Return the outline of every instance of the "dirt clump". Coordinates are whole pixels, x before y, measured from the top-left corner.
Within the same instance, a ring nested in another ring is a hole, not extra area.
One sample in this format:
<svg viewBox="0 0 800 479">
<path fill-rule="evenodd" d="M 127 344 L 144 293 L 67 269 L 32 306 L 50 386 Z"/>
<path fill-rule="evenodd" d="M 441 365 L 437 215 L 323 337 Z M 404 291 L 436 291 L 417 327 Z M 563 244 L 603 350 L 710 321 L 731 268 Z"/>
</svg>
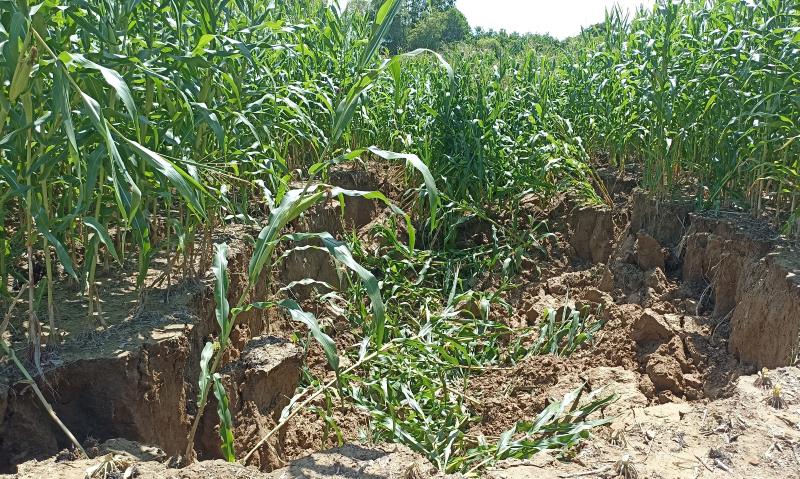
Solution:
<svg viewBox="0 0 800 479">
<path fill-rule="evenodd" d="M 286 340 L 273 337 L 260 337 L 249 341 L 236 361 L 227 364 L 220 372 L 227 395 L 234 426 L 235 449 L 237 457 L 245 454 L 277 424 L 282 410 L 288 403 L 298 385 L 300 372 L 302 352 L 299 347 Z M 198 433 L 198 449 L 204 452 L 204 458 L 222 458 L 219 446 L 218 418 L 215 413 L 217 400 L 213 397 L 209 399 L 208 414 L 204 415 L 202 427 Z M 283 466 L 283 445 L 286 429 L 281 429 L 268 444 L 263 445 L 251 458 L 249 464 L 265 469 Z"/>
<path fill-rule="evenodd" d="M 662 317 L 651 310 L 645 310 L 634 323 L 632 328 L 631 335 L 632 339 L 638 343 L 643 343 L 662 342 L 672 337 L 674 333 L 669 324 Z"/>
<path fill-rule="evenodd" d="M 576 257 L 594 263 L 606 263 L 612 251 L 614 236 L 614 224 L 611 209 L 605 206 L 591 205 L 585 205 L 576 207 L 567 215 L 567 224 L 569 228 L 569 241 Z"/>
<path fill-rule="evenodd" d="M 684 386 L 682 371 L 679 363 L 674 357 L 661 355 L 654 355 L 647 361 L 646 368 L 647 374 L 657 392 L 668 391 L 678 396 L 683 394 Z"/>
<path fill-rule="evenodd" d="M 741 298 L 732 313 L 731 320 L 730 345 L 731 352 L 735 354 L 743 361 L 754 364 L 759 367 L 776 367 L 791 364 L 800 354 L 800 268 L 780 252 L 768 256 L 757 263 L 750 269 L 748 277 L 737 296 Z"/>
<path fill-rule="evenodd" d="M 343 440 L 347 442 L 358 443 L 368 434 L 371 417 L 367 411 L 347 404 L 336 404 L 331 408 L 325 401 L 325 397 L 310 404 L 308 408 L 299 412 L 291 422 L 285 426 L 286 431 L 283 449 L 286 459 L 293 460 L 304 457 L 311 451 L 320 451 L 339 446 L 337 432 L 341 434 Z M 320 411 L 325 411 L 337 426 L 338 431 L 333 430 L 327 422 L 320 415 Z"/>
<path fill-rule="evenodd" d="M 636 236 L 635 251 L 637 265 L 643 270 L 650 270 L 656 268 L 663 270 L 665 269 L 665 256 L 658 241 L 643 231 L 639 231 Z"/>
</svg>

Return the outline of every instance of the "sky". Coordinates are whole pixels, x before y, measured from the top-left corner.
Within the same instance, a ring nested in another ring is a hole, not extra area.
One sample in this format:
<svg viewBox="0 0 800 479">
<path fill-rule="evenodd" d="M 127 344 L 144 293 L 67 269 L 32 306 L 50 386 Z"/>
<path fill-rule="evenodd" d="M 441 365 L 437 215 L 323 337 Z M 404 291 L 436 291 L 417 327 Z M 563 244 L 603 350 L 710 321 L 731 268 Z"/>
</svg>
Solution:
<svg viewBox="0 0 800 479">
<path fill-rule="evenodd" d="M 624 9 L 634 9 L 642 3 L 651 8 L 655 0 L 457 0 L 456 6 L 466 17 L 473 28 L 479 26 L 488 29 L 514 31 L 522 33 L 548 33 L 557 38 L 562 39 L 580 33 L 581 28 L 600 22 L 604 19 L 605 10 L 617 3 Z"/>
</svg>

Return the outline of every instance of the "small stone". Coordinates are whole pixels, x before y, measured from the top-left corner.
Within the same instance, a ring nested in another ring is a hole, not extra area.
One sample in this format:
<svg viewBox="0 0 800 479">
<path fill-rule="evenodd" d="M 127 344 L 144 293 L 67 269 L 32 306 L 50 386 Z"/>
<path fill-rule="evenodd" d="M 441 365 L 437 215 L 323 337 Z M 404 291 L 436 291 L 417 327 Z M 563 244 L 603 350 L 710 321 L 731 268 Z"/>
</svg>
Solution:
<svg viewBox="0 0 800 479">
<path fill-rule="evenodd" d="M 607 292 L 611 292 L 614 287 L 614 277 L 610 270 L 606 269 L 604 272 L 602 277 L 597 287 L 602 291 Z"/>
<path fill-rule="evenodd" d="M 677 395 L 681 395 L 684 385 L 684 380 L 680 365 L 674 357 L 667 356 L 653 355 L 646 366 L 646 371 L 649 377 L 658 391 L 670 391 Z"/>
<path fill-rule="evenodd" d="M 655 268 L 659 268 L 664 271 L 665 265 L 665 255 L 658 241 L 648 234 L 643 232 L 638 232 L 636 239 L 636 245 L 635 247 L 637 264 L 641 269 L 646 271 Z"/>
<path fill-rule="evenodd" d="M 674 333 L 670 326 L 660 315 L 649 309 L 645 309 L 642 314 L 633 326 L 632 333 L 632 337 L 635 341 L 640 343 L 649 342 L 664 341 L 672 337 Z"/>
</svg>

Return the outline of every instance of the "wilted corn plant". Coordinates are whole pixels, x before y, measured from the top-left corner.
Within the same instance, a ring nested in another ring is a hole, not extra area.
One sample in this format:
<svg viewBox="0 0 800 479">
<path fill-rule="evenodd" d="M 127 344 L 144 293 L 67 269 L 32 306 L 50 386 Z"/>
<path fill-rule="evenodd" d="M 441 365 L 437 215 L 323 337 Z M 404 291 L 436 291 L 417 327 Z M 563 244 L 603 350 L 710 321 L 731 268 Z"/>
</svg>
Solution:
<svg viewBox="0 0 800 479">
<path fill-rule="evenodd" d="M 337 371 L 334 379 L 317 378 L 310 370 L 305 375 L 306 383 L 291 400 L 279 423 L 266 437 L 270 436 L 301 410 L 319 404 L 353 403 L 369 416 L 367 436 L 373 442 L 401 442 L 426 457 L 442 471 L 476 472 L 497 461 L 513 457 L 527 457 L 543 449 L 567 450 L 588 436 L 590 429 L 606 423 L 606 419 L 589 419 L 590 415 L 614 400 L 613 396 L 598 396 L 598 392 L 587 394 L 580 388 L 554 403 L 531 421 L 523 420 L 499 438 L 489 439 L 471 434 L 470 430 L 481 422 L 477 398 L 472 398 L 469 383 L 475 375 L 496 369 L 505 369 L 533 354 L 547 353 L 531 347 L 529 339 L 536 331 L 514 331 L 490 317 L 493 308 L 499 308 L 501 317 L 507 307 L 501 299 L 507 283 L 491 293 L 480 293 L 470 288 L 488 269 L 500 274 L 505 261 L 502 255 L 489 262 L 483 257 L 494 250 L 490 244 L 461 255 L 452 250 L 411 249 L 401 241 L 393 224 L 373 228 L 381 246 L 377 254 L 368 251 L 358 238 L 351 238 L 353 255 L 368 269 L 381 277 L 385 303 L 391 315 L 386 317 L 384 347 L 367 350 L 373 344 L 368 336 L 360 344 L 338 348 L 338 355 L 348 355 L 350 367 Z M 360 277 L 344 275 L 352 286 L 349 290 L 323 295 L 320 299 L 348 321 L 352 332 L 368 331 L 370 313 L 361 306 Z M 334 431 L 337 427 L 336 420 L 324 406 L 316 409 Z M 577 333 L 571 340 L 574 350 L 584 339 Z M 519 340 L 508 341 L 511 334 Z M 247 460 L 260 443 L 243 460 Z"/>
</svg>

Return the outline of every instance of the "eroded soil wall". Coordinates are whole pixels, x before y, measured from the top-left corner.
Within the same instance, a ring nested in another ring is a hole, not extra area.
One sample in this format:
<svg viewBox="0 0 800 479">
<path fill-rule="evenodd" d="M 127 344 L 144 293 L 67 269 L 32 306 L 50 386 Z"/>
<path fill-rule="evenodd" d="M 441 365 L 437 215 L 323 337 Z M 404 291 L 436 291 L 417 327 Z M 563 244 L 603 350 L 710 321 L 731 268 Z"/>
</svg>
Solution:
<svg viewBox="0 0 800 479">
<path fill-rule="evenodd" d="M 137 346 L 120 349 L 117 353 L 75 360 L 65 360 L 63 365 L 49 368 L 40 384 L 53 409 L 81 442 L 90 437 L 100 441 L 120 437 L 158 446 L 169 455 L 183 455 L 191 422 L 196 411 L 197 383 L 200 353 L 206 341 L 213 337 L 217 329 L 210 283 L 201 287 L 172 319 L 180 318 L 181 322 L 167 321 L 151 332 L 146 311 L 128 320 L 143 322 L 140 334 L 148 338 Z M 261 353 L 267 365 L 257 365 L 251 356 L 247 362 L 238 361 L 251 340 L 267 332 L 268 322 L 261 311 L 256 309 L 240 315 L 224 360 L 228 364 L 225 377 L 235 414 L 247 415 L 241 424 L 254 430 L 237 436 L 242 449 L 251 442 L 254 434 L 263 433 L 267 423 L 287 404 L 299 381 L 300 353 L 283 343 L 263 343 Z M 27 459 L 51 456 L 69 445 L 63 433 L 55 426 L 25 383 L 17 382 L 8 388 L 3 388 L 5 401 L 0 400 L 0 471 L 7 471 Z M 202 458 L 219 456 L 216 404 L 212 396 L 196 442 L 197 455 Z M 245 288 L 244 279 L 249 255 L 248 247 L 233 251 L 229 259 L 230 282 L 229 301 L 234 305 Z M 266 299 L 266 282 L 261 281 L 255 292 L 255 299 Z M 95 340 L 105 340 L 102 331 Z"/>
</svg>

